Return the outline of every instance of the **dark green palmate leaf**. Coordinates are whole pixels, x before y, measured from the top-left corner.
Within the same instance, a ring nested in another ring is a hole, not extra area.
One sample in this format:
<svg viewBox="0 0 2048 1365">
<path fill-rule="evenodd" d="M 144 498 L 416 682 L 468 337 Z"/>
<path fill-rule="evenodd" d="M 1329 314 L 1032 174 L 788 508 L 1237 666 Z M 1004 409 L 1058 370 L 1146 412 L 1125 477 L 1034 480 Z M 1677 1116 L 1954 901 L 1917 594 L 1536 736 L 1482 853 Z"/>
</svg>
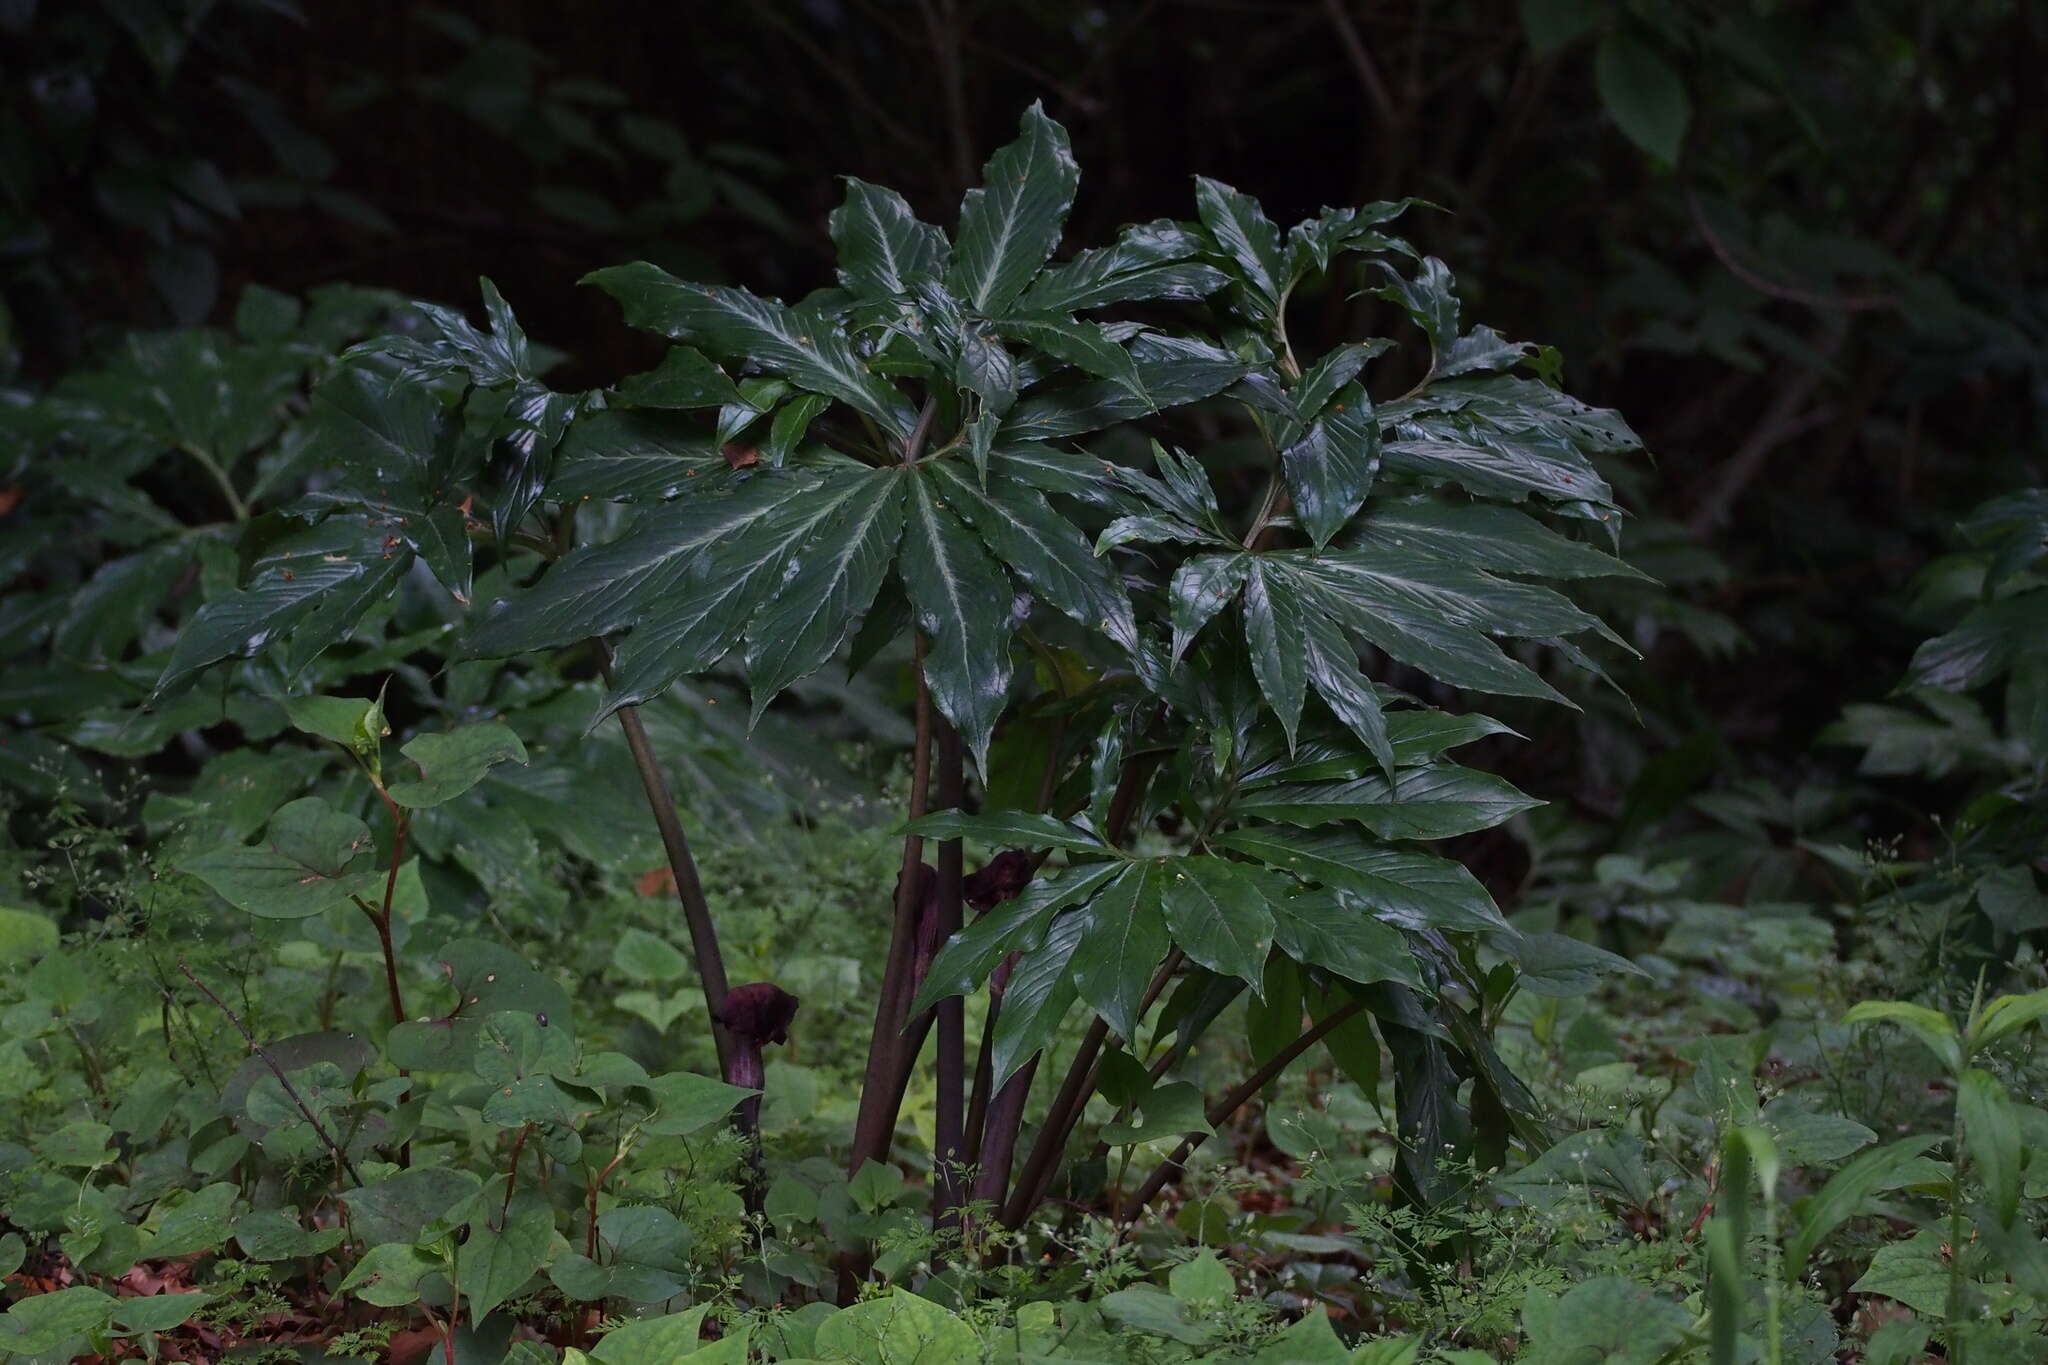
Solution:
<svg viewBox="0 0 2048 1365">
<path fill-rule="evenodd" d="M 359 618 L 386 598 L 411 561 L 412 553 L 368 517 L 338 516 L 282 536 L 256 558 L 245 587 L 204 604 L 181 635 L 153 693 L 159 699 L 189 685 L 203 669 L 224 658 L 252 656 L 268 648 L 285 655 L 288 669 L 295 673 L 353 630 Z"/>
</svg>

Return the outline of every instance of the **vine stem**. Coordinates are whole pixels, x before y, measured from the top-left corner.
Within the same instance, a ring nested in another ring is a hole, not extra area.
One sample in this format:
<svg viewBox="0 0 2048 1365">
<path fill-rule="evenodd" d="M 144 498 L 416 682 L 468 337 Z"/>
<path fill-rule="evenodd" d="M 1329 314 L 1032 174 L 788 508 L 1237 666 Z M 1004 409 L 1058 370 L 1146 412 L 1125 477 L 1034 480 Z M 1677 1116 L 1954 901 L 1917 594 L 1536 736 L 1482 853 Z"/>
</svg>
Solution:
<svg viewBox="0 0 2048 1365">
<path fill-rule="evenodd" d="M 181 957 L 177 964 L 180 973 L 226 1016 L 250 1049 L 278 1079 L 282 1088 L 330 1151 L 337 1163 L 359 1188 L 365 1183 L 342 1146 L 337 1143 L 274 1058 L 256 1040 L 239 1015 L 193 972 L 185 960 Z"/>
<path fill-rule="evenodd" d="M 1212 1128 L 1220 1126 L 1276 1077 L 1302 1053 L 1365 1009 L 1364 1000 L 1355 1000 L 1331 1013 L 1278 1052 L 1253 1074 L 1223 1097 L 1208 1111 L 1207 1118 Z M 1134 1197 L 1124 1205 L 1122 1217 L 1128 1219 L 1147 1204 L 1183 1169 L 1186 1159 L 1206 1138 L 1207 1134 L 1190 1134 L 1152 1174 Z"/>
</svg>

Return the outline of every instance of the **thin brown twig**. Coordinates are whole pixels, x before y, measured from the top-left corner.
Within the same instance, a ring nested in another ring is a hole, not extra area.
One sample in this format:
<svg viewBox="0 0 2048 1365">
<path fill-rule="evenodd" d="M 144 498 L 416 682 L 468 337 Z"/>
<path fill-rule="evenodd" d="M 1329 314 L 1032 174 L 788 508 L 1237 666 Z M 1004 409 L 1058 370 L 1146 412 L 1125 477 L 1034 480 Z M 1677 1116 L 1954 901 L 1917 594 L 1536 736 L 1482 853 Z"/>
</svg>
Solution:
<svg viewBox="0 0 2048 1365">
<path fill-rule="evenodd" d="M 241 1035 L 252 1052 L 259 1057 L 278 1080 L 282 1088 L 327 1147 L 337 1162 L 357 1186 L 365 1184 L 343 1148 L 335 1141 L 275 1059 L 256 1040 L 239 1015 L 194 973 L 182 957 L 178 962 L 178 969 L 206 998 L 222 1012 Z"/>
<path fill-rule="evenodd" d="M 1218 1127 L 1283 1071 L 1295 1058 L 1366 1008 L 1366 1001 L 1354 1000 L 1330 1014 L 1274 1055 L 1250 1077 L 1225 1095 L 1208 1111 L 1207 1118 L 1212 1128 Z M 1134 1197 L 1123 1206 L 1123 1215 L 1126 1219 L 1150 1202 L 1183 1168 L 1187 1157 L 1207 1138 L 1208 1134 L 1190 1134 L 1152 1174 Z"/>
</svg>

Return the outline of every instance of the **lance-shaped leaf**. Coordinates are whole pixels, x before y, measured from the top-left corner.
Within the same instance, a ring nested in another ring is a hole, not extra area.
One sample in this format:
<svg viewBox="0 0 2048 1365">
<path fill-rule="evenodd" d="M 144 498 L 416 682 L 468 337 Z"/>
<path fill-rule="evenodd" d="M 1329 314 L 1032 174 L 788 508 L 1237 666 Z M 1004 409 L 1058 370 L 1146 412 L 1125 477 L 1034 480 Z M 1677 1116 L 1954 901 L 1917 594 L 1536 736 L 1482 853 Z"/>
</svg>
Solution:
<svg viewBox="0 0 2048 1365">
<path fill-rule="evenodd" d="M 548 495 L 567 504 L 590 498 L 629 502 L 667 500 L 686 494 L 705 497 L 731 484 L 732 469 L 701 424 L 661 413 L 611 409 L 585 415 L 573 424 L 558 449 Z"/>
<path fill-rule="evenodd" d="M 1001 848 L 1055 848 L 1099 854 L 1108 850 L 1100 839 L 1055 816 L 1012 809 L 973 815 L 955 808 L 930 814 L 904 825 L 902 832 L 943 840 L 974 839 Z"/>
<path fill-rule="evenodd" d="M 872 603 L 895 556 L 904 518 L 906 474 L 898 467 L 860 476 L 854 488 L 790 563 L 773 596 L 754 616 L 748 628 L 747 665 L 755 721 L 781 689 L 819 669 L 830 659 Z"/>
<path fill-rule="evenodd" d="M 1392 343 L 1383 338 L 1360 343 L 1346 343 L 1334 348 L 1305 369 L 1300 379 L 1287 393 L 1297 424 L 1277 435 L 1282 444 L 1290 442 L 1298 433 L 1299 425 L 1313 422 L 1337 394 L 1355 379 L 1367 361 L 1390 348 Z"/>
<path fill-rule="evenodd" d="M 1591 630 L 1627 648 L 1604 624 L 1553 589 L 1498 577 L 1469 566 L 1438 561 L 1417 561 L 1410 557 L 1373 550 L 1331 552 L 1314 558 L 1295 557 L 1291 560 L 1332 595 L 1395 616 L 1437 618 L 1495 635 L 1520 638 L 1560 636 Z"/>
<path fill-rule="evenodd" d="M 287 641 L 291 665 L 298 670 L 351 631 L 364 613 L 384 599 L 412 560 L 411 552 L 385 541 L 396 539 L 365 517 L 333 517 L 312 527 L 286 534 L 256 558 L 247 586 L 204 604 L 181 634 L 152 695 L 158 699 L 186 685 L 205 667 L 227 657 L 249 657 L 280 640 Z"/>
<path fill-rule="evenodd" d="M 772 511 L 741 534 L 724 537 L 707 549 L 671 593 L 645 602 L 617 655 L 612 691 L 597 714 L 600 721 L 623 705 L 640 704 L 666 689 L 676 678 L 709 669 L 739 644 L 755 612 L 790 603 L 788 579 L 815 537 L 849 506 L 887 486 L 893 475 L 843 467 L 781 500 Z"/>
<path fill-rule="evenodd" d="M 1247 826 L 1224 834 L 1211 842 L 1315 883 L 1353 894 L 1374 916 L 1402 928 L 1471 931 L 1504 931 L 1508 924 L 1482 885 L 1459 864 L 1423 853 L 1377 847 L 1342 829 L 1298 830 L 1267 826 Z"/>
<path fill-rule="evenodd" d="M 1253 673 L 1287 736 L 1291 748 L 1295 740 L 1306 687 L 1307 624 L 1300 591 L 1284 572 L 1275 572 L 1268 556 L 1253 558 L 1244 588 L 1245 629 Z"/>
<path fill-rule="evenodd" d="M 831 400 L 823 394 L 799 394 L 782 405 L 775 413 L 768 438 L 761 451 L 771 468 L 782 468 L 795 452 L 813 422 L 829 408 Z"/>
<path fill-rule="evenodd" d="M 1364 743 L 1386 773 L 1393 774 L 1397 762 L 1386 719 L 1375 685 L 1359 671 L 1357 652 L 1339 620 L 1326 610 L 1317 608 L 1312 594 L 1305 615 L 1307 645 L 1305 663 L 1308 680 L 1336 718 Z"/>
<path fill-rule="evenodd" d="M 1202 298 L 1227 285 L 1230 277 L 1213 267 L 1190 259 L 1208 248 L 1198 233 L 1177 222 L 1163 219 L 1125 227 L 1113 245 L 1084 250 L 1065 264 L 1049 268 L 1040 275 L 1020 301 L 1024 311 L 1042 314 L 1065 314 L 1118 302 L 1163 299 L 1190 300 Z"/>
<path fill-rule="evenodd" d="M 1419 986 L 1421 977 L 1403 932 L 1373 917 L 1361 906 L 1327 889 L 1303 891 L 1271 901 L 1275 919 L 1274 942 L 1297 962 L 1326 969 L 1361 985 L 1385 980 Z"/>
<path fill-rule="evenodd" d="M 1098 631 L 1126 651 L 1136 647 L 1137 627 L 1127 591 L 1110 564 L 1092 554 L 1081 532 L 1031 487 L 1001 479 L 989 479 L 984 491 L 956 461 L 939 460 L 921 467 L 946 504 L 972 527 L 991 553 L 1043 600 L 1085 628 Z"/>
<path fill-rule="evenodd" d="M 1282 782 L 1343 781 L 1383 770 L 1377 758 L 1345 739 L 1328 735 L 1302 738 L 1291 756 L 1275 741 L 1245 755 L 1247 768 L 1238 785 L 1246 790 Z M 1395 710 L 1384 713 L 1396 767 L 1410 767 L 1430 763 L 1450 749 L 1495 735 L 1519 736 L 1510 727 L 1480 713 L 1452 714 L 1434 710 Z"/>
<path fill-rule="evenodd" d="M 1383 462 L 1390 471 L 1447 480 L 1481 496 L 1520 499 L 1532 492 L 1556 501 L 1611 502 L 1611 490 L 1579 453 L 1559 440 L 1535 435 L 1507 436 L 1470 432 L 1406 434 L 1383 443 Z"/>
<path fill-rule="evenodd" d="M 1473 504 L 1460 506 L 1433 501 L 1392 504 L 1372 511 L 1358 521 L 1347 542 L 1393 554 L 1423 555 L 1483 570 L 1566 579 L 1608 576 L 1649 577 L 1621 559 L 1554 531 L 1526 513 L 1510 508 Z"/>
<path fill-rule="evenodd" d="M 1171 657 L 1178 661 L 1201 628 L 1232 600 L 1246 580 L 1251 567 L 1251 556 L 1240 554 L 1199 555 L 1186 561 L 1176 571 L 1169 586 L 1169 616 L 1172 632 Z"/>
<path fill-rule="evenodd" d="M 1151 403 L 1143 388 L 1143 378 L 1130 352 L 1113 340 L 1102 324 L 1068 318 L 1037 316 L 1012 316 L 996 320 L 993 325 L 1002 335 L 1030 346 L 1093 375 L 1122 384 L 1142 402 Z"/>
<path fill-rule="evenodd" d="M 861 363 L 840 324 L 816 312 L 790 308 L 731 287 L 684 282 L 650 264 L 641 262 L 600 270 L 586 277 L 621 301 L 629 323 L 724 354 L 748 359 L 785 375 L 803 389 L 829 395 L 870 416 L 898 437 L 908 437 L 916 417 L 903 395 Z"/>
<path fill-rule="evenodd" d="M 978 767 L 985 771 L 987 745 L 1008 693 L 1011 674 L 1012 591 L 1008 578 L 971 529 L 942 501 L 942 487 L 927 476 L 912 479 L 900 572 L 919 627 L 929 640 L 924 672 L 936 704 L 967 742 Z"/>
<path fill-rule="evenodd" d="M 202 880 L 239 910 L 264 918 L 301 920 L 374 889 L 384 874 L 376 865 L 374 838 L 360 819 L 335 810 L 319 797 L 306 797 L 286 804 L 271 819 L 262 844 L 251 846 L 234 845 L 188 859 L 179 866 Z"/>
<path fill-rule="evenodd" d="M 815 475 L 786 475 L 754 478 L 729 494 L 675 502 L 647 510 L 618 540 L 577 549 L 554 564 L 534 587 L 497 607 L 477 628 L 468 643 L 471 655 L 500 657 L 533 649 L 552 647 L 617 631 L 635 623 L 685 584 L 709 547 L 741 535 L 773 514 L 784 502 L 818 485 Z"/>
<path fill-rule="evenodd" d="M 1072 910 L 1054 919 L 1040 945 L 1023 953 L 1012 970 L 1002 997 L 1003 1005 L 995 1027 L 992 1049 L 993 1076 L 998 1087 L 1052 1040 L 1078 996 L 1070 970 L 1087 920 L 1084 910 Z"/>
<path fill-rule="evenodd" d="M 1236 265 L 1248 308 L 1253 316 L 1267 322 L 1276 320 L 1291 278 L 1277 227 L 1268 219 L 1256 199 L 1214 179 L 1196 177 L 1197 214 L 1214 239 L 1221 254 Z"/>
<path fill-rule="evenodd" d="M 1168 861 L 1160 870 L 1163 914 L 1174 945 L 1192 960 L 1222 975 L 1237 977 L 1260 989 L 1265 961 L 1273 941 L 1274 917 L 1262 879 L 1272 875 L 1216 857 L 1198 856 Z"/>
<path fill-rule="evenodd" d="M 1004 419 L 998 438 L 1005 443 L 1054 440 L 1090 432 L 1213 396 L 1241 380 L 1249 368 L 1246 362 L 1210 342 L 1148 332 L 1132 340 L 1128 351 L 1135 363 L 1147 402 L 1122 383 L 1101 381 L 1030 394 L 1020 399 Z"/>
<path fill-rule="evenodd" d="M 947 996 L 968 994 L 980 986 L 1010 953 L 1035 950 L 1043 941 L 1055 914 L 1081 903 L 1126 867 L 1122 862 L 1102 862 L 1068 868 L 1055 875 L 1035 879 L 1018 895 L 1000 904 L 954 935 L 938 952 L 910 1012 L 917 1015 Z"/>
<path fill-rule="evenodd" d="M 848 177 L 846 199 L 829 217 L 829 232 L 839 252 L 838 275 L 841 285 L 858 298 L 880 298 L 905 294 L 916 280 L 934 278 L 944 271 L 949 250 L 941 229 L 919 221 L 898 192 Z"/>
<path fill-rule="evenodd" d="M 1430 339 L 1434 356 L 1440 356 L 1457 340 L 1459 304 L 1452 275 L 1443 262 L 1435 257 L 1425 257 L 1414 279 L 1404 278 L 1389 262 L 1375 262 L 1389 278 L 1389 284 L 1371 292 L 1401 306 Z"/>
<path fill-rule="evenodd" d="M 579 395 L 554 392 L 537 381 L 522 381 L 514 390 L 504 412 L 505 442 L 512 460 L 504 467 L 491 511 L 494 532 L 501 543 L 507 542 L 539 499 L 550 479 L 560 441 L 584 399 Z"/>
<path fill-rule="evenodd" d="M 1453 685 L 1499 694 L 1530 696 L 1571 704 L 1527 667 L 1507 657 L 1487 635 L 1469 625 L 1442 617 L 1442 604 L 1392 590 L 1373 576 L 1329 573 L 1320 560 L 1287 554 L 1263 555 L 1261 565 L 1267 579 L 1278 583 L 1273 599 L 1290 603 L 1297 613 L 1307 611 L 1303 598 L 1312 598 L 1317 608 L 1339 614 L 1345 626 L 1394 658 Z M 1254 663 L 1260 658 L 1254 638 Z M 1247 586 L 1248 627 L 1251 619 Z"/>
<path fill-rule="evenodd" d="M 1453 765 L 1401 769 L 1391 781 L 1377 774 L 1335 783 L 1287 783 L 1243 793 L 1234 805 L 1238 812 L 1313 829 L 1335 820 L 1355 820 L 1383 839 L 1439 840 L 1494 827 L 1522 812 L 1543 805 L 1494 775 Z"/>
<path fill-rule="evenodd" d="M 614 402 L 618 407 L 690 410 L 720 407 L 740 401 L 738 391 L 730 377 L 700 352 L 689 346 L 671 347 L 656 369 L 627 377 L 614 389 Z"/>
<path fill-rule="evenodd" d="M 1084 920 L 1073 962 L 1073 981 L 1081 999 L 1095 1009 L 1117 1035 L 1129 1041 L 1136 1036 L 1144 993 L 1152 976 L 1171 946 L 1162 912 L 1163 869 L 1158 861 L 1131 867 L 1101 891 L 1077 915 Z"/>
<path fill-rule="evenodd" d="M 420 780 L 391 783 L 388 795 L 400 805 L 415 808 L 439 805 L 472 788 L 493 767 L 502 762 L 527 763 L 525 746 L 509 728 L 497 722 L 480 722 L 442 734 L 422 734 L 402 747 L 401 752 L 420 767 Z"/>
<path fill-rule="evenodd" d="M 963 201 L 953 258 L 947 277 L 948 286 L 976 312 L 988 317 L 1006 312 L 1054 252 L 1079 182 L 1079 168 L 1071 153 L 1066 132 L 1035 103 L 1022 115 L 1020 139 L 995 152 L 983 170 L 983 187 L 968 191 Z"/>
<path fill-rule="evenodd" d="M 1355 382 L 1343 385 L 1322 415 L 1311 421 L 1302 437 L 1282 450 L 1282 464 L 1300 525 L 1320 548 L 1352 518 L 1370 489 L 1380 464 L 1379 427 L 1364 389 Z"/>
</svg>

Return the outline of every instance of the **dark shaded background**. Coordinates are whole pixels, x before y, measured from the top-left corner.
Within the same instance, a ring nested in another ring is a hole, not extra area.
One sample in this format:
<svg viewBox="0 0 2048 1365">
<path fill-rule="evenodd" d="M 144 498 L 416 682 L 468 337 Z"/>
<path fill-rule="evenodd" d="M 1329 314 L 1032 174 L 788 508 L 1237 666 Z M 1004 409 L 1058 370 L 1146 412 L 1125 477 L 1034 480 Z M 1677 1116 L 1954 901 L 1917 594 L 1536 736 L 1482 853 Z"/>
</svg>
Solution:
<svg viewBox="0 0 2048 1365">
<path fill-rule="evenodd" d="M 1711 3 L 1598 0 L 1135 0 L 1115 3 L 838 0 L 756 5 L 486 0 L 448 6 L 164 0 L 5 0 L 0 16 L 6 82 L 0 270 L 15 383 L 40 386 L 124 327 L 225 319 L 245 282 L 301 291 L 344 280 L 475 307 L 477 275 L 493 277 L 537 338 L 566 351 L 562 385 L 603 382 L 651 358 L 580 274 L 634 256 L 792 297 L 830 280 L 824 224 L 844 172 L 896 186 L 941 222 L 1033 98 L 1069 127 L 1085 175 L 1069 241 L 1098 241 L 1122 221 L 1191 213 L 1190 175 L 1205 172 L 1259 195 L 1282 225 L 1325 204 L 1415 194 L 1443 207 L 1408 220 L 1409 236 L 1457 270 L 1472 319 L 1564 349 L 1570 387 L 1629 416 L 1654 452 L 1630 492 L 1644 561 L 1677 589 L 1676 606 L 1639 609 L 1653 747 L 1703 731 L 1764 756 L 1795 756 L 1847 699 L 1884 693 L 1928 623 L 1901 619 L 1898 592 L 1979 497 L 2042 480 L 2041 408 L 2048 399 L 2048 290 L 2044 290 L 2043 7 L 1990 0 L 1739 0 Z M 1331 293 L 1298 301 L 1290 320 L 1316 344 L 1362 331 L 1369 303 Z M 1627 106 L 1648 99 L 1688 114 L 1675 159 L 1625 132 Z"/>
</svg>

